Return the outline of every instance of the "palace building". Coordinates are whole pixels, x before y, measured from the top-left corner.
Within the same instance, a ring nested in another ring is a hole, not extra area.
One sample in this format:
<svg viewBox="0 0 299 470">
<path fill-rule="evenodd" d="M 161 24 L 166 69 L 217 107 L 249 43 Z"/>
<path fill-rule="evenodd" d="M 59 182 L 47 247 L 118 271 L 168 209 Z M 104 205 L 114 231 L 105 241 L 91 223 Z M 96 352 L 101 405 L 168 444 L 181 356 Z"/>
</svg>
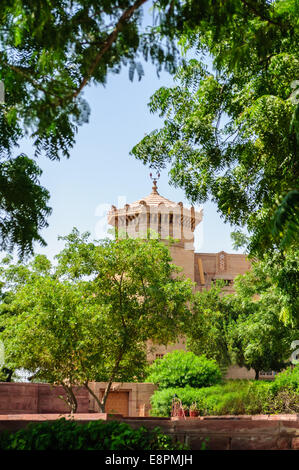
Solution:
<svg viewBox="0 0 299 470">
<path fill-rule="evenodd" d="M 225 281 L 224 292 L 233 292 L 233 286 L 234 278 L 239 274 L 243 274 L 250 269 L 250 264 L 245 254 L 230 254 L 223 251 L 216 253 L 208 253 L 194 252 L 194 231 L 203 219 L 203 210 L 197 211 L 192 207 L 187 209 L 182 202 L 176 203 L 160 195 L 157 188 L 157 179 L 153 179 L 152 192 L 147 196 L 121 208 L 112 207 L 108 214 L 108 223 L 114 227 L 116 236 L 121 237 L 125 236 L 146 238 L 149 229 L 153 236 L 159 235 L 162 241 L 167 241 L 170 236 L 176 242 L 169 248 L 175 265 L 182 267 L 183 273 L 195 283 L 195 291 L 201 291 L 205 289 L 209 289 L 213 281 L 220 279 Z M 162 357 L 167 352 L 177 349 L 185 349 L 184 339 L 167 347 L 157 345 L 148 357 L 150 361 Z M 228 378 L 254 378 L 254 372 L 233 365 L 228 371 Z"/>
</svg>

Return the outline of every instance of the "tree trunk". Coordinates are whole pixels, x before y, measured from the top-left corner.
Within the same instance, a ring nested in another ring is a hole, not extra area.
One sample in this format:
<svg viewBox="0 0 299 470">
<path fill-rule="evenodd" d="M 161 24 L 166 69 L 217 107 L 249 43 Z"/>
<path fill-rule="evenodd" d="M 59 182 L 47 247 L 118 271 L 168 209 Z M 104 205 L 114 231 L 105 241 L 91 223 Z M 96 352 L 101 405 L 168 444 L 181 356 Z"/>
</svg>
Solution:
<svg viewBox="0 0 299 470">
<path fill-rule="evenodd" d="M 255 380 L 259 380 L 259 375 L 260 371 L 255 369 Z"/>
<path fill-rule="evenodd" d="M 101 412 L 104 413 L 105 411 L 103 409 L 102 404 L 99 398 L 93 391 L 89 386 L 87 381 L 86 383 L 85 381 L 84 385 L 92 396 L 93 396 L 97 403 Z"/>
<path fill-rule="evenodd" d="M 105 413 L 105 407 L 108 396 L 109 393 L 112 385 L 113 380 L 114 379 L 110 378 L 109 382 L 108 382 L 103 396 L 101 402 L 100 408 L 102 413 Z"/>
<path fill-rule="evenodd" d="M 63 387 L 66 393 L 66 402 L 70 409 L 71 414 L 76 413 L 77 409 L 77 401 L 71 385 L 69 385 L 63 384 Z"/>
<path fill-rule="evenodd" d="M 108 396 L 109 393 L 113 382 L 114 381 L 110 378 L 109 382 L 108 382 L 103 396 L 101 401 L 99 398 L 92 390 L 88 385 L 88 383 L 85 383 L 84 385 L 92 396 L 93 396 L 97 403 L 99 407 L 101 413 L 105 413 L 105 407 Z"/>
<path fill-rule="evenodd" d="M 121 350 L 117 359 L 110 377 L 105 390 L 104 394 L 102 398 L 100 407 L 102 413 L 105 413 L 105 409 L 106 401 L 116 374 L 118 370 L 120 362 L 121 362 L 123 355 L 123 351 Z"/>
</svg>

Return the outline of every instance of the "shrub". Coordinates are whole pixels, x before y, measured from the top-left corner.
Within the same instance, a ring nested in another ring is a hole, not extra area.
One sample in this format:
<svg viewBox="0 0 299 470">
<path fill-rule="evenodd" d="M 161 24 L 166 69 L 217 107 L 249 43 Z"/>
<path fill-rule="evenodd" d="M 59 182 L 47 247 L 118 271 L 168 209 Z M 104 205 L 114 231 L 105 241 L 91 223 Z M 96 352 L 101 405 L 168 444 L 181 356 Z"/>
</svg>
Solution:
<svg viewBox="0 0 299 470">
<path fill-rule="evenodd" d="M 146 380 L 159 385 L 159 389 L 165 389 L 171 387 L 183 387 L 187 386 L 195 388 L 207 387 L 218 383 L 221 381 L 222 375 L 220 369 L 215 360 L 208 359 L 204 356 L 198 356 L 191 352 L 186 352 L 181 350 L 177 350 L 167 354 L 162 359 L 158 359 L 149 367 L 149 375 Z"/>
<path fill-rule="evenodd" d="M 156 391 L 151 398 L 152 410 L 152 415 L 159 416 L 170 416 L 172 400 L 175 393 L 184 405 L 191 406 L 193 402 L 197 402 L 197 408 L 200 415 L 212 415 L 235 414 L 244 414 L 245 408 L 244 398 L 246 397 L 246 387 L 242 388 L 240 382 L 236 388 L 236 383 L 230 382 L 224 385 L 218 385 L 205 388 L 197 389 L 189 387 L 181 388 L 171 388 Z"/>
<path fill-rule="evenodd" d="M 147 430 L 144 426 L 134 431 L 128 424 L 115 421 L 91 421 L 86 424 L 80 424 L 71 420 L 59 419 L 61 420 L 38 423 L 33 423 L 26 428 L 13 433 L 5 432 L 0 435 L 0 450 L 167 450 L 184 449 L 183 445 L 179 443 L 173 443 L 170 437 L 164 434 L 157 427 L 153 430 Z"/>
<path fill-rule="evenodd" d="M 273 393 L 277 393 L 280 390 L 287 390 L 297 392 L 299 395 L 299 365 L 298 365 L 293 368 L 289 368 L 284 371 L 280 373 L 276 376 L 274 381 L 271 384 L 271 386 Z"/>
<path fill-rule="evenodd" d="M 299 413 L 299 397 L 298 393 L 290 390 L 280 390 L 273 398 L 271 405 L 271 413 L 278 413 L 282 412 L 289 413 Z"/>
</svg>

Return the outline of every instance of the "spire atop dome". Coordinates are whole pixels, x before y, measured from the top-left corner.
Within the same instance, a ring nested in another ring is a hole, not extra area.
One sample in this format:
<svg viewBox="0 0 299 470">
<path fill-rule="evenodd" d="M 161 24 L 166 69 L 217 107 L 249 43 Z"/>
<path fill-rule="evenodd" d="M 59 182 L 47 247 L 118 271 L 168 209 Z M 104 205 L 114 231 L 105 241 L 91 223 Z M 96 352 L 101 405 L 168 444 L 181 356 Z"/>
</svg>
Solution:
<svg viewBox="0 0 299 470">
<path fill-rule="evenodd" d="M 160 177 L 160 173 L 157 173 L 156 176 L 153 176 L 151 172 L 150 175 L 150 177 L 153 182 L 152 193 L 150 194 L 155 194 L 159 195 L 157 188 L 157 182 Z"/>
</svg>

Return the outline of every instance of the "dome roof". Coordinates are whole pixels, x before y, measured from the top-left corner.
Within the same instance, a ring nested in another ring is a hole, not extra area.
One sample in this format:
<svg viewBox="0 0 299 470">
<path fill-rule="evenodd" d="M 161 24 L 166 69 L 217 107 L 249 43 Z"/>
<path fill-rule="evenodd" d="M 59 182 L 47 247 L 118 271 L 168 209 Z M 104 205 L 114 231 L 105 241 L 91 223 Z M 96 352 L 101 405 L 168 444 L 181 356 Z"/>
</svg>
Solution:
<svg viewBox="0 0 299 470">
<path fill-rule="evenodd" d="M 135 207 L 141 205 L 144 201 L 147 205 L 152 206 L 157 206 L 162 203 L 166 205 L 167 206 L 175 207 L 179 205 L 179 204 L 172 201 L 162 196 L 158 193 L 156 183 L 155 185 L 155 181 L 153 186 L 152 191 L 149 195 L 130 204 L 128 205 L 131 207 Z"/>
<path fill-rule="evenodd" d="M 161 223 L 161 234 L 164 236 L 170 225 L 173 227 L 184 227 L 185 233 L 193 232 L 202 219 L 202 210 L 198 211 L 193 208 L 184 207 L 182 202 L 174 202 L 162 196 L 158 193 L 156 179 L 153 183 L 152 191 L 149 195 L 130 204 L 126 204 L 121 208 L 117 208 L 113 204 L 108 214 L 108 222 L 110 225 L 125 229 L 128 233 L 136 235 L 137 231 L 141 229 L 151 228 L 149 224 Z M 156 226 L 153 230 L 157 231 Z M 159 216 L 161 216 L 159 223 Z"/>
</svg>

